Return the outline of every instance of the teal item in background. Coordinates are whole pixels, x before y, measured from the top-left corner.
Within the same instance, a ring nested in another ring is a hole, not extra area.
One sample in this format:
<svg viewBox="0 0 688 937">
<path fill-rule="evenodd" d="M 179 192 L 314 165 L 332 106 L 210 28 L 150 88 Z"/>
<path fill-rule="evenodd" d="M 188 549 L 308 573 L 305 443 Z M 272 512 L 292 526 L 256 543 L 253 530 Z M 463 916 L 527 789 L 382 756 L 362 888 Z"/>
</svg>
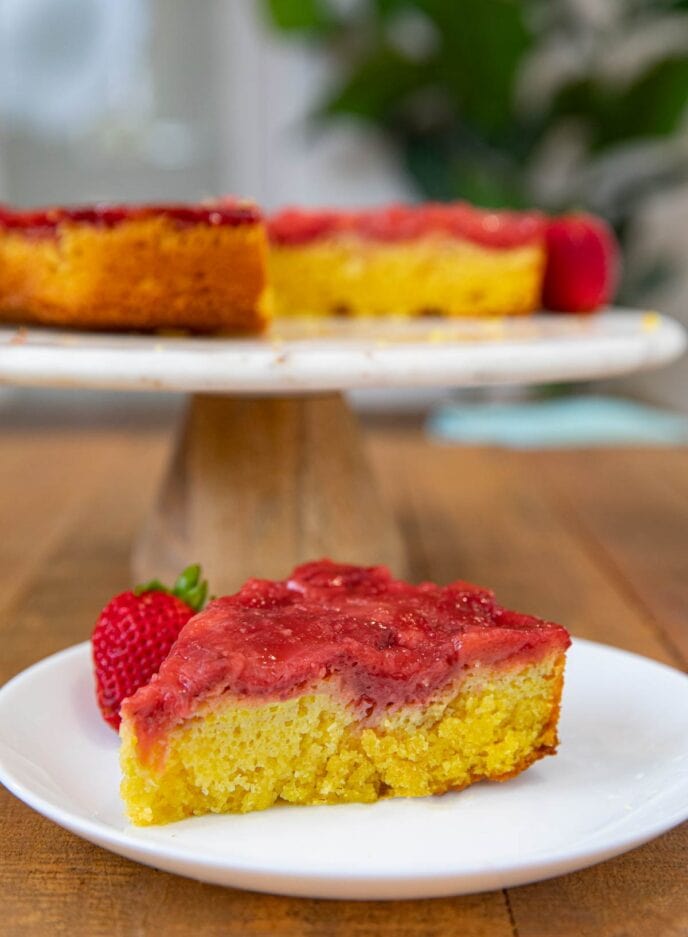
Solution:
<svg viewBox="0 0 688 937">
<path fill-rule="evenodd" d="M 450 403 L 443 405 L 431 414 L 426 427 L 432 436 L 448 441 L 469 445 L 494 445 L 517 449 L 581 448 L 607 446 L 673 446 L 688 445 L 688 416 L 624 399 L 598 396 L 577 396 L 535 401 L 506 403 Z"/>
</svg>

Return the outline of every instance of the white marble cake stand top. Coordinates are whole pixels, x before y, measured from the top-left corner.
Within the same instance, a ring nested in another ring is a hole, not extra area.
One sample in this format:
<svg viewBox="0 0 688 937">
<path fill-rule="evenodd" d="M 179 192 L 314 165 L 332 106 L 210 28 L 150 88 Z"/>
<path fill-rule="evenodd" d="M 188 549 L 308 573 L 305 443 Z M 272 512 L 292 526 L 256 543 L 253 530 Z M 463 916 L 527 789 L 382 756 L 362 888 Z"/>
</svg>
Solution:
<svg viewBox="0 0 688 937">
<path fill-rule="evenodd" d="M 265 336 L 244 338 L 95 333 L 33 328 L 7 327 L 0 329 L 0 384 L 101 388 L 125 390 L 288 394 L 296 392 L 340 390 L 369 387 L 474 386 L 578 380 L 614 376 L 659 366 L 678 357 L 686 347 L 686 332 L 678 322 L 654 313 L 616 309 L 592 316 L 542 315 L 527 318 L 468 320 L 387 318 L 362 320 L 330 319 L 293 319 L 276 321 Z"/>
</svg>

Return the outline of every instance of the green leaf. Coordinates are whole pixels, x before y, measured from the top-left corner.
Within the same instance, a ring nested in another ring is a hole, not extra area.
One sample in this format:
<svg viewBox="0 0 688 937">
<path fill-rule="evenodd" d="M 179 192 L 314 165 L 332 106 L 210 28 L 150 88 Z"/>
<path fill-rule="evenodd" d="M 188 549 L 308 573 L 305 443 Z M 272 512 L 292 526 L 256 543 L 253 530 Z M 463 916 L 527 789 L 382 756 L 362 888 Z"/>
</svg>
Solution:
<svg viewBox="0 0 688 937">
<path fill-rule="evenodd" d="M 203 606 L 206 599 L 208 586 L 207 581 L 203 580 L 194 587 L 188 590 L 180 597 L 194 610 L 199 611 Z"/>
<path fill-rule="evenodd" d="M 388 124 L 393 117 L 394 109 L 412 92 L 424 86 L 427 81 L 427 71 L 424 64 L 410 61 L 397 51 L 382 44 L 368 57 L 352 70 L 349 77 L 324 105 L 321 112 L 328 115 L 348 114 Z"/>
<path fill-rule="evenodd" d="M 485 208 L 500 209 L 522 209 L 526 207 L 525 201 L 516 181 L 509 173 L 492 171 L 480 163 L 471 162 L 467 160 L 457 160 L 453 167 L 454 173 L 454 198 L 460 198 Z"/>
<path fill-rule="evenodd" d="M 168 588 L 159 580 L 155 579 L 135 587 L 134 594 L 138 596 L 148 592 L 161 592 L 174 595 L 183 601 L 196 611 L 200 610 L 205 602 L 207 594 L 207 581 L 201 579 L 201 567 L 197 563 L 189 566 L 179 575 L 172 589 Z"/>
<path fill-rule="evenodd" d="M 450 90 L 456 101 L 458 113 L 489 132 L 508 123 L 513 114 L 514 87 L 518 69 L 533 40 L 525 18 L 525 4 L 509 0 L 419 0 L 418 4 L 434 22 L 442 39 L 436 62 L 437 76 Z"/>
<path fill-rule="evenodd" d="M 627 142 L 644 138 L 669 135 L 678 130 L 688 105 L 688 57 L 674 57 L 655 64 L 630 86 L 622 89 L 611 88 L 589 78 L 573 82 L 563 88 L 553 103 L 548 122 L 563 116 L 576 116 L 587 125 L 592 149 L 597 151 Z"/>
<path fill-rule="evenodd" d="M 193 588 L 198 584 L 200 577 L 201 569 L 199 564 L 192 564 L 184 569 L 182 573 L 178 576 L 173 588 L 174 594 L 181 594 Z"/>
<path fill-rule="evenodd" d="M 320 29 L 329 22 L 329 16 L 326 7 L 321 0 L 263 0 L 267 13 L 276 27 L 284 31 L 312 31 Z"/>
<path fill-rule="evenodd" d="M 413 180 L 418 191 L 423 197 L 436 201 L 448 201 L 455 197 L 454 181 L 447 149 L 447 142 L 434 136 L 429 138 L 411 138 L 404 141 L 402 152 L 406 168 Z"/>
<path fill-rule="evenodd" d="M 464 199 L 487 208 L 525 208 L 528 200 L 524 173 L 508 152 L 492 150 L 485 141 L 468 140 L 465 135 L 447 136 L 440 140 L 432 137 L 406 140 L 403 151 L 405 164 L 419 191 L 424 197 L 442 201 Z"/>
<path fill-rule="evenodd" d="M 665 136 L 675 131 L 682 119 L 688 103 L 688 57 L 677 57 L 658 62 L 624 93 L 613 112 L 609 114 L 605 126 L 600 128 L 598 143 L 603 144 L 615 143 L 628 138 L 651 136 Z"/>
<path fill-rule="evenodd" d="M 134 587 L 133 591 L 135 595 L 139 596 L 148 592 L 161 592 L 168 593 L 171 591 L 158 579 L 154 579 Z"/>
<path fill-rule="evenodd" d="M 187 567 L 178 577 L 172 590 L 173 594 L 185 602 L 196 611 L 200 610 L 205 601 L 207 593 L 207 581 L 201 579 L 201 568 L 199 564 L 194 564 Z"/>
<path fill-rule="evenodd" d="M 411 0 L 374 0 L 374 6 L 376 10 L 383 18 L 395 15 L 397 13 L 419 5 Z"/>
</svg>

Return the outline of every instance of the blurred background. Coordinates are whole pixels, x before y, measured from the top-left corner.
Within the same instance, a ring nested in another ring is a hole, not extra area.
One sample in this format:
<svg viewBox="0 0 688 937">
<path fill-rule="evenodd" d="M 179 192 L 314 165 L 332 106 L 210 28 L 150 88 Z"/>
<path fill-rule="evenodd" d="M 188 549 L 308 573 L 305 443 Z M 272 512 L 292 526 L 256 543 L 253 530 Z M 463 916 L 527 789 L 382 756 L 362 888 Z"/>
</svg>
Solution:
<svg viewBox="0 0 688 937">
<path fill-rule="evenodd" d="M 627 258 L 619 301 L 627 305 L 657 308 L 688 322 L 688 8 L 686 0 L 341 0 L 63 0 L 0 0 L 0 200 L 24 204 L 110 200 L 194 199 L 225 192 L 251 196 L 270 209 L 287 203 L 372 204 L 394 199 L 467 199 L 485 206 L 536 206 L 552 211 L 587 207 L 613 223 Z M 681 362 L 662 371 L 614 383 L 613 389 L 675 408 L 688 409 L 688 368 Z"/>
</svg>

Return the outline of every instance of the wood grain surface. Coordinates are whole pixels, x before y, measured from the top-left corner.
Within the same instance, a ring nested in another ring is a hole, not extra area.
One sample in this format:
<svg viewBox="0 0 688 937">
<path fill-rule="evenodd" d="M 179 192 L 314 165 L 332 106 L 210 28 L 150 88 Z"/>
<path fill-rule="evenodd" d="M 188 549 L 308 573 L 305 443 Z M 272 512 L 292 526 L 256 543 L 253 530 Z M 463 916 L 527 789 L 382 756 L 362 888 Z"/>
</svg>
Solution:
<svg viewBox="0 0 688 937">
<path fill-rule="evenodd" d="M 380 490 L 402 525 L 414 578 L 468 578 L 494 587 L 504 603 L 563 622 L 576 633 L 686 668 L 688 658 L 688 451 L 614 451 L 520 454 L 491 449 L 459 449 L 427 441 L 416 431 L 377 429 L 367 435 L 368 450 L 382 483 Z M 531 886 L 462 898 L 407 902 L 325 902 L 272 897 L 204 885 L 137 865 L 86 843 L 45 820 L 3 790 L 0 794 L 0 860 L 2 872 L 0 931 L 3 935 L 199 935 L 313 937 L 435 937 L 686 937 L 688 933 L 688 824 L 626 855 L 581 872 Z M 109 413 L 96 422 L 53 410 L 48 421 L 32 412 L 23 420 L 21 395 L 10 413 L 0 414 L 0 566 L 1 681 L 50 653 L 87 638 L 98 608 L 115 592 L 129 585 L 130 548 L 156 489 L 172 440 L 171 416 L 153 420 Z"/>
</svg>

